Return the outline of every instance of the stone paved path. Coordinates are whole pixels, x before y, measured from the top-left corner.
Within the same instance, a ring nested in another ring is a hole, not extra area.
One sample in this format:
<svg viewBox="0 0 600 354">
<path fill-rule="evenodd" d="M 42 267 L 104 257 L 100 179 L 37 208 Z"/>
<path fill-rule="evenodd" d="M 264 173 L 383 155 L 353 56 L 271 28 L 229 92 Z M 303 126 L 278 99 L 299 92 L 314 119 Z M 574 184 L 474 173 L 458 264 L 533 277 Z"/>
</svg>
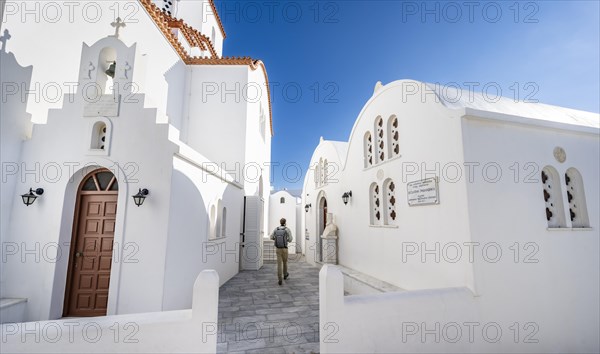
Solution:
<svg viewBox="0 0 600 354">
<path fill-rule="evenodd" d="M 219 302 L 218 353 L 319 353 L 319 333 L 318 268 L 309 265 L 302 259 L 294 260 L 291 254 L 287 269 L 291 276 L 280 287 L 277 282 L 276 263 L 266 262 L 259 271 L 243 271 L 231 279 L 219 289 Z"/>
</svg>

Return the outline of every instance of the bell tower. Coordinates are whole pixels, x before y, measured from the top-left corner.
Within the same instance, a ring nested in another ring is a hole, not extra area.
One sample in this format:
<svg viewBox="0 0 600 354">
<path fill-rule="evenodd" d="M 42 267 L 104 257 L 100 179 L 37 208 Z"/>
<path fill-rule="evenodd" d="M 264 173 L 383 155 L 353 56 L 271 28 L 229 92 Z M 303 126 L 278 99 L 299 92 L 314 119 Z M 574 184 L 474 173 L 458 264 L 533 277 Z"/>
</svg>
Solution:
<svg viewBox="0 0 600 354">
<path fill-rule="evenodd" d="M 156 5 L 166 13 L 175 18 L 180 19 L 210 39 L 218 55 L 222 56 L 223 41 L 226 36 L 221 21 L 219 17 L 217 8 L 213 0 L 153 0 Z"/>
</svg>

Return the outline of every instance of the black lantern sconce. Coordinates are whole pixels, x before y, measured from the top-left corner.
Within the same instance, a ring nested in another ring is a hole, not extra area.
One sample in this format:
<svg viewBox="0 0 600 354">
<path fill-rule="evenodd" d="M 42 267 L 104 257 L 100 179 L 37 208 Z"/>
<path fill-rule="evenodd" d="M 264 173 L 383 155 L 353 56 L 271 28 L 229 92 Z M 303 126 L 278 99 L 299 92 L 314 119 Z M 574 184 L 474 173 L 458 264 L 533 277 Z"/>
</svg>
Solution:
<svg viewBox="0 0 600 354">
<path fill-rule="evenodd" d="M 311 204 L 306 204 L 304 210 L 305 208 L 305 212 L 308 212 L 309 210 L 312 206 Z"/>
<path fill-rule="evenodd" d="M 346 206 L 349 200 L 352 196 L 352 191 L 348 191 L 350 192 L 345 192 L 342 196 L 343 201 Z"/>
<path fill-rule="evenodd" d="M 28 193 L 21 195 L 23 202 L 26 206 L 28 206 L 34 203 L 38 196 L 42 195 L 45 191 L 41 188 L 38 188 L 34 191 L 31 187 L 29 192 L 30 193 Z"/>
<path fill-rule="evenodd" d="M 143 204 L 146 198 L 146 197 L 149 193 L 148 189 L 142 189 L 140 188 L 138 193 L 137 194 L 132 196 L 136 205 L 139 207 L 140 206 Z"/>
</svg>

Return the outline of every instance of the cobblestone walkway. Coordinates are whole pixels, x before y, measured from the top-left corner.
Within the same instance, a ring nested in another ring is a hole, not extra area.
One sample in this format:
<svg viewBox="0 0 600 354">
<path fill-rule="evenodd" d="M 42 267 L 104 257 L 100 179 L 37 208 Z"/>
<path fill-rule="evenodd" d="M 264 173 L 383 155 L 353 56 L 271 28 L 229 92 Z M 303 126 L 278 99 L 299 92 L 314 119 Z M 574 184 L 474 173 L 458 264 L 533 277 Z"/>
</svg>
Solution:
<svg viewBox="0 0 600 354">
<path fill-rule="evenodd" d="M 296 260 L 290 255 L 288 266 L 289 277 L 280 287 L 277 282 L 276 263 L 266 262 L 259 271 L 242 271 L 221 287 L 219 294 L 219 324 L 217 353 L 319 353 L 319 345 L 318 268 L 309 265 L 302 259 Z"/>
</svg>

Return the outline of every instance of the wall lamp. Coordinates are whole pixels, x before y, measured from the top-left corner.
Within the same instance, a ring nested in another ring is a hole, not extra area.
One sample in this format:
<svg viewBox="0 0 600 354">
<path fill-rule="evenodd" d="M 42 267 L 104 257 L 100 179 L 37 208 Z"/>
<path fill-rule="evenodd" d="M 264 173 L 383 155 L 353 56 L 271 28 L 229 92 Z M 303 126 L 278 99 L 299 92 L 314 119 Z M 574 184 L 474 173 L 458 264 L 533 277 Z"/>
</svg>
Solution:
<svg viewBox="0 0 600 354">
<path fill-rule="evenodd" d="M 146 198 L 146 197 L 149 193 L 148 189 L 142 189 L 140 188 L 138 193 L 137 194 L 132 196 L 136 205 L 139 207 L 140 206 L 143 204 Z"/>
<path fill-rule="evenodd" d="M 28 206 L 34 203 L 38 196 L 42 195 L 45 191 L 41 188 L 38 188 L 34 191 L 31 187 L 29 192 L 30 193 L 28 193 L 21 195 L 23 202 L 26 206 Z"/>
<path fill-rule="evenodd" d="M 308 212 L 309 210 L 312 206 L 311 204 L 306 204 L 304 210 L 305 208 L 305 212 Z"/>
<path fill-rule="evenodd" d="M 346 206 L 349 200 L 352 196 L 352 191 L 348 191 L 350 192 L 345 192 L 342 196 L 343 201 Z"/>
</svg>

